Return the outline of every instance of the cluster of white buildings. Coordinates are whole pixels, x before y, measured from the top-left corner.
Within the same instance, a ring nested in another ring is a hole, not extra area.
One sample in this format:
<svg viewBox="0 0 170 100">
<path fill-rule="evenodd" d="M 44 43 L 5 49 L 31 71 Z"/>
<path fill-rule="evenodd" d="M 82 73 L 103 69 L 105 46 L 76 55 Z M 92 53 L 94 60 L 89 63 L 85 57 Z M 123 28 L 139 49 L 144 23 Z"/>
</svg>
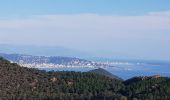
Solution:
<svg viewBox="0 0 170 100">
<path fill-rule="evenodd" d="M 96 67 L 90 64 L 84 65 L 85 64 L 80 65 L 82 64 L 74 65 L 67 65 L 59 64 L 55 64 L 49 63 L 51 64 L 46 63 L 38 64 L 35 63 L 31 64 L 27 64 L 21 63 L 18 65 L 24 66 L 22 67 L 35 68 L 78 68 L 85 67 L 92 68 Z"/>
</svg>

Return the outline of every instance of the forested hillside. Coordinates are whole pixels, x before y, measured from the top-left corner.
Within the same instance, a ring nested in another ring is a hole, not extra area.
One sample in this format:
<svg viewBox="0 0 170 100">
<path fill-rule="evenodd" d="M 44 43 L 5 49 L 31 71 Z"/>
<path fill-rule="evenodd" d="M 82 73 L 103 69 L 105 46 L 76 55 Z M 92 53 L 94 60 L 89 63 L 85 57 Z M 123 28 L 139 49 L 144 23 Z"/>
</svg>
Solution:
<svg viewBox="0 0 170 100">
<path fill-rule="evenodd" d="M 119 77 L 115 75 L 114 75 L 106 70 L 102 68 L 97 68 L 99 69 L 90 70 L 89 73 L 93 73 L 106 76 L 107 77 L 116 79 L 120 80 L 124 80 Z"/>
<path fill-rule="evenodd" d="M 147 77 L 137 77 L 130 79 L 126 81 L 123 81 L 112 78 L 106 77 L 102 75 L 91 73 L 83 72 L 85 73 L 75 72 L 50 72 L 42 71 L 35 69 L 31 69 L 23 67 L 21 67 L 2 58 L 0 58 L 0 99 L 7 99 L 11 100 L 9 99 L 15 100 L 13 99 L 28 100 L 84 100 L 110 100 L 114 99 L 121 100 L 133 99 L 140 100 L 148 100 L 146 99 L 153 100 L 158 99 L 166 100 L 170 99 L 170 79 L 168 78 L 164 78 L 159 76 Z"/>
<path fill-rule="evenodd" d="M 91 99 L 103 99 L 104 97 L 109 98 L 118 98 L 122 96 L 118 92 L 123 86 L 122 82 L 118 80 L 109 78 L 91 73 L 68 72 L 49 72 L 41 71 L 34 69 L 32 69 L 21 67 L 16 64 L 12 64 L 9 62 L 1 58 L 0 63 L 0 77 L 1 75 L 0 82 L 0 99 L 4 98 L 11 99 L 17 98 L 28 99 L 33 99 L 37 98 L 44 99 L 62 99 L 60 100 L 67 99 L 84 99 L 82 98 Z"/>
</svg>

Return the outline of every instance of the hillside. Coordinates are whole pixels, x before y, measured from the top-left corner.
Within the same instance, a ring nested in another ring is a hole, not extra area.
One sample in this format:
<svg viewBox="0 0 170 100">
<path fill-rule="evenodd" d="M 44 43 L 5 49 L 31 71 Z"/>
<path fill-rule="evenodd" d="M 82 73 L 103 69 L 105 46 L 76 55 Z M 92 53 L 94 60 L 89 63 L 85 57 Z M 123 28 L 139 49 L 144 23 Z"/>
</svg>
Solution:
<svg viewBox="0 0 170 100">
<path fill-rule="evenodd" d="M 83 100 L 81 99 L 90 100 L 111 100 L 113 99 L 122 100 L 169 100 L 170 98 L 170 78 L 158 76 L 142 77 L 135 77 L 125 81 L 123 81 L 113 78 L 111 78 L 96 74 L 87 72 L 82 73 L 78 72 L 50 72 L 42 71 L 35 69 L 33 69 L 22 67 L 14 63 L 10 63 L 9 61 L 5 60 L 2 58 L 0 58 L 0 100 L 20 100 L 57 100 Z"/>
<path fill-rule="evenodd" d="M 124 80 L 122 79 L 121 78 L 117 76 L 112 74 L 112 73 L 109 72 L 104 69 L 100 68 L 97 69 L 95 69 L 88 72 L 93 73 L 105 76 L 111 78 L 117 79 L 120 80 Z"/>
<path fill-rule="evenodd" d="M 0 77 L 1 75 L 0 82 L 0 99 L 20 99 L 18 98 L 25 99 L 31 99 L 29 100 L 36 99 L 52 99 L 56 100 L 71 99 L 80 99 L 87 98 L 85 99 L 91 98 L 95 99 L 110 98 L 118 98 L 123 96 L 116 91 L 119 91 L 123 85 L 121 81 L 115 79 L 111 79 L 106 77 L 90 73 L 69 72 L 50 72 L 40 71 L 35 69 L 31 69 L 23 67 L 21 67 L 16 64 L 11 63 L 8 61 L 1 58 L 0 61 Z"/>
<path fill-rule="evenodd" d="M 126 85 L 123 95 L 125 95 L 130 98 L 139 98 L 143 100 L 169 100 L 170 98 L 170 78 L 166 77 L 162 77 L 158 75 L 154 75 L 156 76 L 149 76 L 135 77 L 127 80 L 123 83 Z"/>
</svg>

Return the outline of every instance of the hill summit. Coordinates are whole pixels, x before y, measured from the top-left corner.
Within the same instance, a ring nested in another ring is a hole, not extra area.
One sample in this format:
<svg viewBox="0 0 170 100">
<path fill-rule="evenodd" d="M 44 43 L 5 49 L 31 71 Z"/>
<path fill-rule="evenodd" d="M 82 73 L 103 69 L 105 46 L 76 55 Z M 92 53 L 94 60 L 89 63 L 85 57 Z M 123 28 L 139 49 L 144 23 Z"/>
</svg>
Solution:
<svg viewBox="0 0 170 100">
<path fill-rule="evenodd" d="M 105 76 L 111 78 L 120 80 L 124 80 L 119 77 L 115 75 L 114 75 L 106 70 L 102 68 L 97 68 L 99 69 L 95 69 L 88 72 L 93 73 L 94 73 Z"/>
</svg>

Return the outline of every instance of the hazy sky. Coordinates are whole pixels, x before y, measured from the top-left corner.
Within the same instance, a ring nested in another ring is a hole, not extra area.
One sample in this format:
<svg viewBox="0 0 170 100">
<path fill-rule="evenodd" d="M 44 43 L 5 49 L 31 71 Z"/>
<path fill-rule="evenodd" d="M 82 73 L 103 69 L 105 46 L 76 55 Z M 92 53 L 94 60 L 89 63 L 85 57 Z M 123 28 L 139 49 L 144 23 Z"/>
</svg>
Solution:
<svg viewBox="0 0 170 100">
<path fill-rule="evenodd" d="M 98 56 L 103 55 L 110 57 L 115 56 L 121 56 L 138 58 L 145 59 L 153 59 L 170 60 L 170 0 L 105 0 L 4 0 L 0 2 L 0 44 L 6 44 L 41 45 L 60 46 L 81 51 L 90 52 L 98 54 Z"/>
</svg>

